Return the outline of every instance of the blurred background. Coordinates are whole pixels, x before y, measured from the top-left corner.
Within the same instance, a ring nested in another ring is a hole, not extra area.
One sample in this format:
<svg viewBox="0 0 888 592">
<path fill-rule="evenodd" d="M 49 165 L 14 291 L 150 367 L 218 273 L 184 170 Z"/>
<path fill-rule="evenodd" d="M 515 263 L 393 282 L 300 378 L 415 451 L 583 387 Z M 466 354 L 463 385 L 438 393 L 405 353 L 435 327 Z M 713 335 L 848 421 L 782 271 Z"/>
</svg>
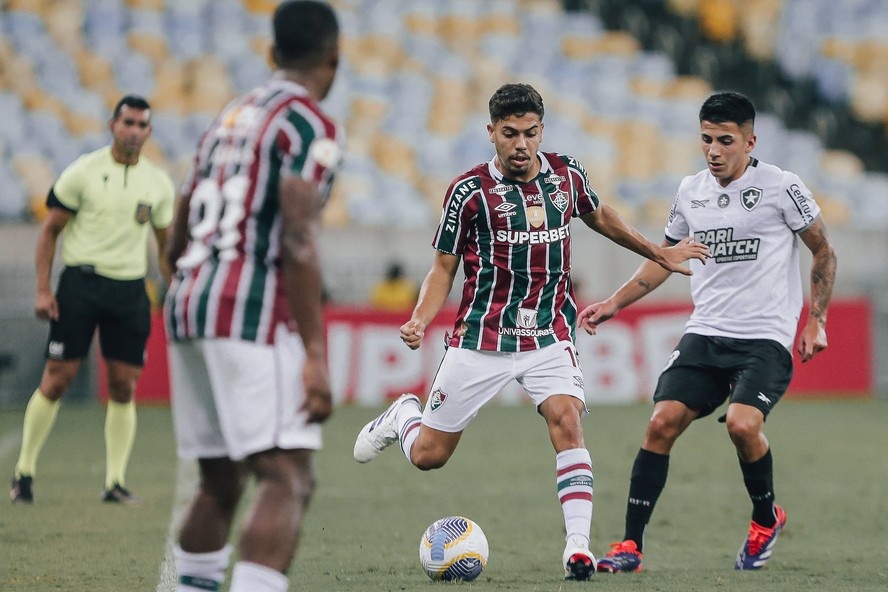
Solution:
<svg viewBox="0 0 888 592">
<path fill-rule="evenodd" d="M 376 285 L 394 264 L 418 286 L 432 260 L 431 240 L 449 180 L 493 154 L 485 129 L 489 95 L 504 82 L 529 82 L 542 93 L 547 107 L 543 148 L 572 154 L 585 165 L 594 190 L 657 243 L 679 179 L 703 168 L 696 112 L 713 90 L 735 90 L 747 94 L 758 106 L 756 157 L 799 174 L 815 194 L 840 255 L 836 298 L 865 302 L 868 332 L 845 346 L 867 358 L 864 370 L 846 366 L 842 372 L 870 372 L 874 391 L 888 392 L 888 91 L 888 1 L 865 0 L 332 0 L 342 25 L 343 64 L 325 107 L 346 129 L 347 155 L 324 216 L 324 265 L 330 304 L 364 309 Z M 267 78 L 272 0 L 0 0 L 0 364 L 0 405 L 23 405 L 39 379 L 46 326 L 33 319 L 33 255 L 47 191 L 61 170 L 81 154 L 109 142 L 107 120 L 116 101 L 127 92 L 146 96 L 153 106 L 153 135 L 144 152 L 180 183 L 200 133 L 227 101 Z M 591 234 L 574 233 L 574 274 L 582 304 L 607 296 L 634 271 L 639 259 Z M 687 281 L 674 277 L 650 298 L 688 303 Z M 88 367 L 69 397 L 94 398 L 96 370 Z M 809 259 L 802 260 L 806 285 Z"/>
</svg>

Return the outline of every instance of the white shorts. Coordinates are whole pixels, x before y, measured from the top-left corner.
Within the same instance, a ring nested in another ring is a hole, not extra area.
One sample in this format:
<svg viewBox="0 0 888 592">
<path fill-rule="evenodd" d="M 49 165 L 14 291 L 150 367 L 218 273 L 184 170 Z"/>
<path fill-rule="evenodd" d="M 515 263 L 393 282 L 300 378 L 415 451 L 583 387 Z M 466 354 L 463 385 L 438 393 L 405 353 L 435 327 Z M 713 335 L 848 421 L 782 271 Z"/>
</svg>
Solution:
<svg viewBox="0 0 888 592">
<path fill-rule="evenodd" d="M 321 449 L 321 425 L 316 423 L 307 424 L 305 412 L 299 410 L 304 400 L 302 373 L 305 356 L 301 338 L 281 325 L 276 332 L 274 345 L 229 339 L 197 339 L 171 343 L 169 349 L 173 417 L 179 457 L 187 459 L 228 457 L 238 461 L 251 454 L 275 448 L 288 449 Z"/>
<path fill-rule="evenodd" d="M 552 395 L 570 395 L 585 402 L 583 376 L 574 345 L 566 340 L 537 350 L 515 353 L 465 349 L 450 347 L 445 354 L 434 381 L 423 414 L 422 423 L 432 428 L 447 432 L 460 432 L 469 424 L 483 406 L 488 402 L 511 380 L 517 380 L 524 388 L 536 407 Z"/>
</svg>

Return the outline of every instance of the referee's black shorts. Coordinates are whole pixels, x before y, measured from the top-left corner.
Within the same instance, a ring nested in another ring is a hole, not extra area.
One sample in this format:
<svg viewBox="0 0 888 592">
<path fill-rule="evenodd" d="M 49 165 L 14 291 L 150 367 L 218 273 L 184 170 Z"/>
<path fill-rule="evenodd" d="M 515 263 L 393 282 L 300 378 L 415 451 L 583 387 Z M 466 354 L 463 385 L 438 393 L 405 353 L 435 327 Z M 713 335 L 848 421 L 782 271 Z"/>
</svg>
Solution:
<svg viewBox="0 0 888 592">
<path fill-rule="evenodd" d="M 97 275 L 89 266 L 65 268 L 61 275 L 56 296 L 59 310 L 58 320 L 51 321 L 46 353 L 47 358 L 60 360 L 79 359 L 86 357 L 95 331 L 98 326 L 102 354 L 107 359 L 118 360 L 141 367 L 144 363 L 145 348 L 150 331 L 150 303 L 145 290 L 144 279 L 128 280 L 116 280 Z"/>
<path fill-rule="evenodd" d="M 675 400 L 700 413 L 699 417 L 704 417 L 712 413 L 727 399 L 732 403 L 741 403 L 758 408 L 766 416 L 783 395 L 788 387 L 793 374 L 792 356 L 787 349 L 777 342 L 769 339 L 739 339 L 686 333 L 675 349 L 660 376 L 654 395 L 654 401 Z"/>
</svg>

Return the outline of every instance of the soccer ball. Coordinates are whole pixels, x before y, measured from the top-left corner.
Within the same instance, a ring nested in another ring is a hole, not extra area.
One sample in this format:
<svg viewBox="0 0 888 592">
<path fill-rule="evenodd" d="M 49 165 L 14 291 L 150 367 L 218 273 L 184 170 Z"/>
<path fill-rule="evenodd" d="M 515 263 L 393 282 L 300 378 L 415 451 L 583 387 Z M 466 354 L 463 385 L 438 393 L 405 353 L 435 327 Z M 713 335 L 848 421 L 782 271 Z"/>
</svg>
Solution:
<svg viewBox="0 0 888 592">
<path fill-rule="evenodd" d="M 487 563 L 489 551 L 488 542 L 481 528 L 470 519 L 460 516 L 452 516 L 437 520 L 428 527 L 421 538 L 419 549 L 420 562 L 427 575 L 434 581 L 452 581 L 456 580 L 471 581 L 479 576 Z"/>
</svg>

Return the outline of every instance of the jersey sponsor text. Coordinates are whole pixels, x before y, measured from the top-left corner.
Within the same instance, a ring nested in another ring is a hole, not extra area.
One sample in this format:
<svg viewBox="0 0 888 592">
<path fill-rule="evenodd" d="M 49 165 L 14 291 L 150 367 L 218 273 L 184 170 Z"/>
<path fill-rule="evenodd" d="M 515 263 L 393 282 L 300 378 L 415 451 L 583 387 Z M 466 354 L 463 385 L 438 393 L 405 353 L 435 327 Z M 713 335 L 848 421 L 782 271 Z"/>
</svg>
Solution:
<svg viewBox="0 0 888 592">
<path fill-rule="evenodd" d="M 760 242 L 758 238 L 733 240 L 733 227 L 695 232 L 694 240 L 708 245 L 710 249 L 710 257 L 718 263 L 726 263 L 751 260 L 757 259 Z"/>
<path fill-rule="evenodd" d="M 566 225 L 555 229 L 536 231 L 497 230 L 496 235 L 496 240 L 501 243 L 516 244 L 548 244 L 558 242 L 567 239 L 570 235 L 570 227 Z"/>
</svg>

